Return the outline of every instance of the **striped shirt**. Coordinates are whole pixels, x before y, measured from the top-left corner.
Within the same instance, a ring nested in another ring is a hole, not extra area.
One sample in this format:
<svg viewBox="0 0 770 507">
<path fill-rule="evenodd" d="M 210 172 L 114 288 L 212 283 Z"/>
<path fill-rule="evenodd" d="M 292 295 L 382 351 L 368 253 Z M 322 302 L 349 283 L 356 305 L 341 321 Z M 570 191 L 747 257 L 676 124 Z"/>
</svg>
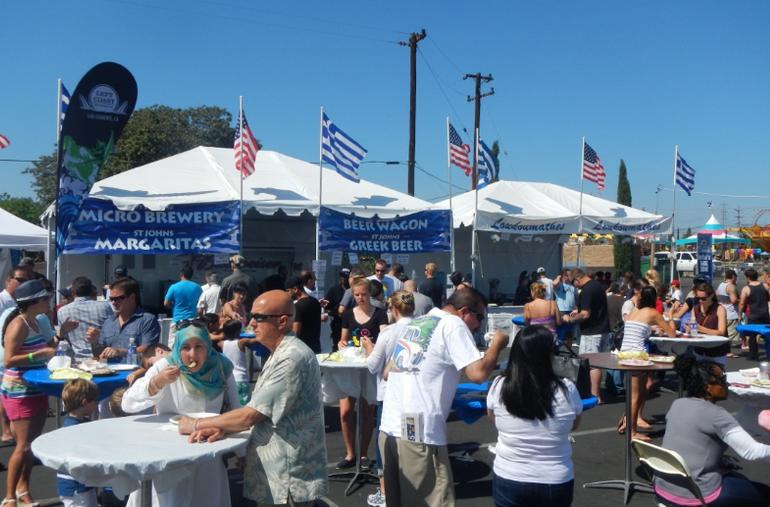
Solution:
<svg viewBox="0 0 770 507">
<path fill-rule="evenodd" d="M 634 321 L 626 321 L 624 327 L 624 331 L 621 351 L 647 351 L 647 343 L 652 332 L 650 324 Z"/>
<path fill-rule="evenodd" d="M 69 332 L 68 336 L 72 345 L 76 359 L 92 358 L 93 354 L 90 342 L 86 338 L 86 332 L 89 327 L 100 329 L 108 317 L 112 316 L 114 313 L 113 309 L 109 302 L 93 300 L 85 297 L 77 297 L 73 302 L 60 308 L 57 314 L 59 324 L 63 324 L 68 318 L 79 322 L 78 327 Z"/>
<path fill-rule="evenodd" d="M 9 367 L 4 370 L 0 389 L 0 393 L 5 396 L 11 398 L 23 398 L 44 395 L 41 391 L 26 384 L 22 378 L 22 374 L 27 370 L 45 366 L 46 359 L 39 359 L 23 366 Z M 35 331 L 25 320 L 28 330 L 28 334 L 18 351 L 18 355 L 27 355 L 43 348 L 47 347 L 50 337 L 46 336 L 41 330 Z"/>
</svg>

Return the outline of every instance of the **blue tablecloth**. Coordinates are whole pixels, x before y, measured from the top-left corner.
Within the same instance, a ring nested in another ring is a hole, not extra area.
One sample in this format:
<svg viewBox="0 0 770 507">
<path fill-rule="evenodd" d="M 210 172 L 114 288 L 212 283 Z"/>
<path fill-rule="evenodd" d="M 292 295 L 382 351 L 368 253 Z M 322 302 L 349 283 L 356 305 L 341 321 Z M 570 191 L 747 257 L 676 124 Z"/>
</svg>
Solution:
<svg viewBox="0 0 770 507">
<path fill-rule="evenodd" d="M 760 335 L 764 338 L 766 355 L 770 358 L 770 324 L 741 324 L 736 326 L 736 330 L 742 335 Z"/>
<path fill-rule="evenodd" d="M 257 355 L 263 358 L 267 358 L 270 354 L 270 351 L 263 345 L 259 343 L 253 343 L 248 346 L 249 349 L 253 351 Z M 252 332 L 242 332 L 240 335 L 241 338 L 254 338 L 256 335 Z"/>
<path fill-rule="evenodd" d="M 50 379 L 50 373 L 47 368 L 37 368 L 23 372 L 23 380 L 38 389 L 50 396 L 61 397 L 62 390 L 67 380 L 54 380 Z M 114 375 L 93 377 L 92 381 L 96 384 L 99 390 L 99 401 L 110 396 L 112 392 L 121 387 L 129 387 L 126 378 L 132 371 L 118 371 Z"/>
</svg>

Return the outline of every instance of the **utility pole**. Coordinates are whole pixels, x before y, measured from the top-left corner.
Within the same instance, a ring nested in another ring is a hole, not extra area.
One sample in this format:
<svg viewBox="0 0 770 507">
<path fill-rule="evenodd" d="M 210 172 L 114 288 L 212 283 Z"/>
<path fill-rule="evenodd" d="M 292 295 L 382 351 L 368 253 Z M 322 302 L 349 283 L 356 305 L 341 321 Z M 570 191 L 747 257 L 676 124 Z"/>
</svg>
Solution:
<svg viewBox="0 0 770 507">
<path fill-rule="evenodd" d="M 410 108 L 409 131 L 408 159 L 407 163 L 408 171 L 407 193 L 411 196 L 415 196 L 415 186 L 414 182 L 415 168 L 415 139 L 416 117 L 416 55 L 418 42 L 424 39 L 427 35 L 426 30 L 422 29 L 420 33 L 411 33 L 407 42 L 398 42 L 402 46 L 408 46 L 410 50 Z"/>
<path fill-rule="evenodd" d="M 737 227 L 740 229 L 742 226 L 742 222 L 741 220 L 742 216 L 741 214 L 742 210 L 740 206 L 732 210 L 736 212 L 736 217 Z"/>
<path fill-rule="evenodd" d="M 468 96 L 466 101 L 470 102 L 475 101 L 475 110 L 474 131 L 472 135 L 474 142 L 473 153 L 477 153 L 475 145 L 477 141 L 476 136 L 479 131 L 480 117 L 480 100 L 485 97 L 490 96 L 494 94 L 494 87 L 488 92 L 481 94 L 481 82 L 490 83 L 493 79 L 491 74 L 484 76 L 479 73 L 474 74 L 466 74 L 463 79 L 467 79 L 471 78 L 475 80 L 475 93 L 474 97 Z M 474 155 L 474 161 L 472 173 L 472 189 L 476 189 L 478 182 L 478 161 L 476 155 Z"/>
<path fill-rule="evenodd" d="M 727 225 L 727 206 L 725 202 L 721 202 L 721 215 L 723 227 Z"/>
</svg>

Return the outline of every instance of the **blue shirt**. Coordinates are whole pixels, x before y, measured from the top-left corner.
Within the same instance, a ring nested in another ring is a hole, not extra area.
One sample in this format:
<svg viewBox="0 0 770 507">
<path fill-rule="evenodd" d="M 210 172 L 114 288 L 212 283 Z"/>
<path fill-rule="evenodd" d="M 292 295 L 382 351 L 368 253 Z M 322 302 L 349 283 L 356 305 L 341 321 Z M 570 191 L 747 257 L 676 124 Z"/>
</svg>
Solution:
<svg viewBox="0 0 770 507">
<path fill-rule="evenodd" d="M 77 493 L 83 493 L 92 489 L 94 489 L 78 482 L 68 475 L 61 473 L 57 473 L 57 495 L 60 497 L 72 497 Z M 66 427 L 80 424 L 87 421 L 81 421 L 67 414 L 63 420 L 62 426 Z"/>
<path fill-rule="evenodd" d="M 165 300 L 173 303 L 172 318 L 175 323 L 183 320 L 196 318 L 197 314 L 197 303 L 202 291 L 201 287 L 196 283 L 189 280 L 182 280 L 170 286 L 166 294 Z"/>
<path fill-rule="evenodd" d="M 570 312 L 576 309 L 576 288 L 571 284 L 563 282 L 556 287 L 554 289 L 555 298 L 559 311 L 564 312 Z"/>
<path fill-rule="evenodd" d="M 137 307 L 133 316 L 121 327 L 118 318 L 118 314 L 111 316 L 104 322 L 101 332 L 101 341 L 104 345 L 114 348 L 128 349 L 129 341 L 130 337 L 134 337 L 136 346 L 158 343 L 160 338 L 160 328 L 155 315 L 144 311 L 141 307 Z"/>
</svg>

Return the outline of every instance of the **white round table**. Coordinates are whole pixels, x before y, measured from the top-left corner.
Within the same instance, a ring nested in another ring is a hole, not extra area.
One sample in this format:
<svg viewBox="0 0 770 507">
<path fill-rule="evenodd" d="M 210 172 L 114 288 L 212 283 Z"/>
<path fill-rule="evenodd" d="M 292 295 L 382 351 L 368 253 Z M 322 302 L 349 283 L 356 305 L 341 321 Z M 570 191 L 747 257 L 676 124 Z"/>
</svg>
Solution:
<svg viewBox="0 0 770 507">
<path fill-rule="evenodd" d="M 684 336 L 680 337 L 651 337 L 650 342 L 654 343 L 662 351 L 667 353 L 672 352 L 677 355 L 683 354 L 689 346 L 708 348 L 713 348 L 728 342 L 728 337 L 705 335 L 700 334 L 695 337 Z"/>
<path fill-rule="evenodd" d="M 758 414 L 763 410 L 770 409 L 770 389 L 749 385 L 757 377 L 744 377 L 739 371 L 727 372 L 728 388 L 731 394 L 737 396 L 744 402 L 736 415 L 736 419 L 746 431 L 755 436 L 765 436 L 768 434 L 758 426 Z M 749 387 L 740 387 L 733 385 L 737 383 L 740 384 L 747 384 Z"/>
<path fill-rule="evenodd" d="M 103 419 L 92 422 L 65 427 L 43 434 L 32 442 L 32 452 L 48 467 L 71 476 L 77 481 L 92 487 L 111 487 L 119 498 L 141 487 L 141 505 L 149 507 L 151 503 L 151 488 L 153 481 L 158 491 L 169 489 L 190 474 L 194 465 L 216 459 L 223 454 L 246 448 L 249 436 L 248 432 L 229 435 L 224 439 L 213 443 L 189 443 L 186 435 L 179 435 L 176 426 L 169 423 L 170 414 L 160 415 L 143 415 Z"/>
</svg>

